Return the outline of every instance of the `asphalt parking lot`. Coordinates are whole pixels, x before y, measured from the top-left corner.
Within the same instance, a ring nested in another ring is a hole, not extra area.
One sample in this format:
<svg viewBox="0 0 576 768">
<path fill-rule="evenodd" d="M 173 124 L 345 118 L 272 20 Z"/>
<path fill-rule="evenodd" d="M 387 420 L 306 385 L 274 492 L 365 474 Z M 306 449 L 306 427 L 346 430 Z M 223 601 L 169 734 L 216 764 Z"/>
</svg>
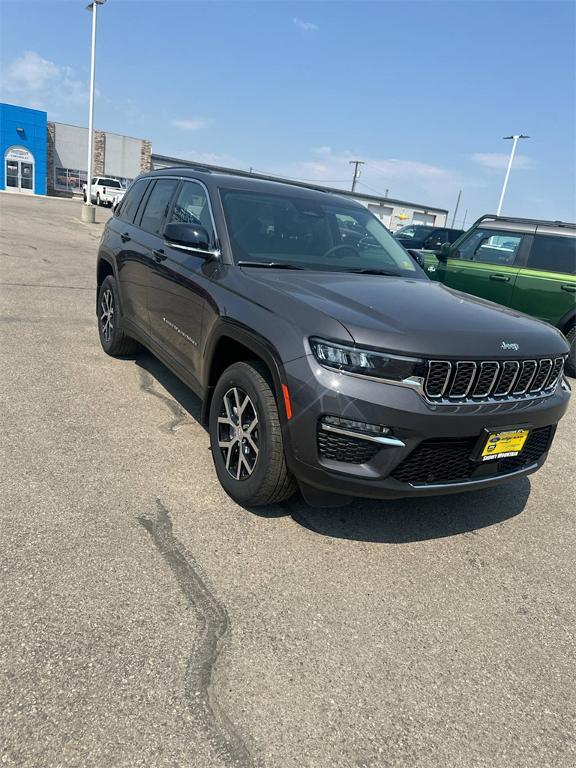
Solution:
<svg viewBox="0 0 576 768">
<path fill-rule="evenodd" d="M 0 195 L 1 228 L 0 325 L 2 416 L 0 555 L 0 765 L 37 768 L 76 767 L 317 768 L 443 767 L 536 768 L 576 765 L 576 539 L 574 493 L 576 401 L 561 425 L 547 465 L 538 473 L 505 486 L 468 495 L 380 503 L 359 501 L 343 509 L 313 510 L 296 500 L 286 506 L 251 511 L 235 505 L 220 488 L 212 467 L 208 436 L 198 422 L 199 401 L 147 352 L 126 360 L 109 359 L 100 349 L 95 318 L 95 254 L 107 210 L 97 209 L 98 225 L 81 224 L 78 202 Z"/>
</svg>

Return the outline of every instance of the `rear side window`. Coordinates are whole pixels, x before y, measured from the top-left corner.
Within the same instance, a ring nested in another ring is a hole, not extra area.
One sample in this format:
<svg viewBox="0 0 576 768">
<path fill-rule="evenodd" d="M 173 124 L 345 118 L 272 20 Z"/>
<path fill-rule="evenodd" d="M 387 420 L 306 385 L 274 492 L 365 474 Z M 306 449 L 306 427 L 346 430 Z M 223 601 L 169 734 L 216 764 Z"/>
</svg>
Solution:
<svg viewBox="0 0 576 768">
<path fill-rule="evenodd" d="M 120 219 L 130 223 L 133 223 L 136 212 L 148 185 L 148 179 L 143 179 L 134 183 L 126 193 L 115 215 Z"/>
<path fill-rule="evenodd" d="M 527 268 L 570 274 L 576 274 L 576 238 L 550 235 L 538 235 L 535 235 L 531 251 L 528 260 Z"/>
<path fill-rule="evenodd" d="M 175 179 L 158 179 L 154 185 L 147 199 L 139 226 L 149 233 L 159 235 L 172 197 L 179 182 Z"/>
<path fill-rule="evenodd" d="M 100 185 L 104 186 L 108 186 L 112 188 L 120 188 L 121 186 L 120 182 L 118 180 L 107 178 L 101 178 L 100 181 Z"/>
</svg>

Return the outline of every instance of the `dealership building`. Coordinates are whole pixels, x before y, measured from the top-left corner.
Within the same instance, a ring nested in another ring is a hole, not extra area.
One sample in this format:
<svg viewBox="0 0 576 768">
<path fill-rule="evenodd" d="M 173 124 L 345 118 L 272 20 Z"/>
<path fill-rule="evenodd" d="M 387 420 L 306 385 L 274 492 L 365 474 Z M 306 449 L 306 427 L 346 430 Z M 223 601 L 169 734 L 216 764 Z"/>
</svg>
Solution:
<svg viewBox="0 0 576 768">
<path fill-rule="evenodd" d="M 46 112 L 7 104 L 0 104 L 0 150 L 2 161 L 0 176 L 0 189 L 27 194 L 65 196 L 80 195 L 87 176 L 88 130 L 78 126 L 48 121 Z M 127 185 L 143 171 L 150 169 L 151 145 L 148 140 L 95 130 L 93 176 L 112 176 Z"/>
<path fill-rule="evenodd" d="M 0 104 L 0 152 L 1 158 L 0 189 L 17 193 L 74 197 L 81 195 L 87 176 L 88 130 L 78 126 L 49 121 L 46 112 L 8 104 Z M 151 141 L 95 129 L 94 141 L 93 175 L 117 178 L 126 186 L 142 172 L 152 169 L 175 167 L 201 168 L 217 172 L 281 181 L 281 178 L 252 173 L 248 171 L 221 167 L 152 153 Z M 366 206 L 392 231 L 408 223 L 445 226 L 448 213 L 446 209 L 380 196 L 332 188 L 321 187 L 333 193 L 354 198 Z"/>
</svg>

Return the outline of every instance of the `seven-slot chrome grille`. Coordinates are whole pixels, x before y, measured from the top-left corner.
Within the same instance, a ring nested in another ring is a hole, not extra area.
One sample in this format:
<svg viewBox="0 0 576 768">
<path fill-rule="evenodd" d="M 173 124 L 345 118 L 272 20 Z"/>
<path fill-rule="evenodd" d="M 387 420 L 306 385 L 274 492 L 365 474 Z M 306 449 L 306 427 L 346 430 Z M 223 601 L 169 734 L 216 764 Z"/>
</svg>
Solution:
<svg viewBox="0 0 576 768">
<path fill-rule="evenodd" d="M 481 402 L 487 400 L 505 400 L 547 395 L 553 392 L 563 372 L 565 357 L 539 359 L 499 361 L 458 361 L 432 360 L 428 361 L 424 387 L 424 392 L 427 399 L 434 402 Z"/>
</svg>

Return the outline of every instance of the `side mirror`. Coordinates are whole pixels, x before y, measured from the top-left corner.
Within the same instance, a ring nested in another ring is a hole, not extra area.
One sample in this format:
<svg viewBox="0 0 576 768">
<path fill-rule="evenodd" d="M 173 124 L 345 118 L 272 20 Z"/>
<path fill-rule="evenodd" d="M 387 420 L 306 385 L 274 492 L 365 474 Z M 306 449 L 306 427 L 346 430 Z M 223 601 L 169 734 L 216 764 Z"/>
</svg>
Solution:
<svg viewBox="0 0 576 768">
<path fill-rule="evenodd" d="M 449 243 L 444 243 L 436 255 L 439 261 L 446 262 L 450 255 L 451 247 Z"/>
<path fill-rule="evenodd" d="M 164 239 L 171 245 L 182 248 L 187 250 L 202 251 L 206 252 L 206 256 L 210 255 L 210 239 L 208 233 L 202 226 L 194 224 L 174 222 L 166 225 L 164 232 Z"/>
<path fill-rule="evenodd" d="M 425 265 L 423 256 L 421 252 L 415 249 L 407 249 L 409 254 L 418 265 L 423 269 Z"/>
</svg>

